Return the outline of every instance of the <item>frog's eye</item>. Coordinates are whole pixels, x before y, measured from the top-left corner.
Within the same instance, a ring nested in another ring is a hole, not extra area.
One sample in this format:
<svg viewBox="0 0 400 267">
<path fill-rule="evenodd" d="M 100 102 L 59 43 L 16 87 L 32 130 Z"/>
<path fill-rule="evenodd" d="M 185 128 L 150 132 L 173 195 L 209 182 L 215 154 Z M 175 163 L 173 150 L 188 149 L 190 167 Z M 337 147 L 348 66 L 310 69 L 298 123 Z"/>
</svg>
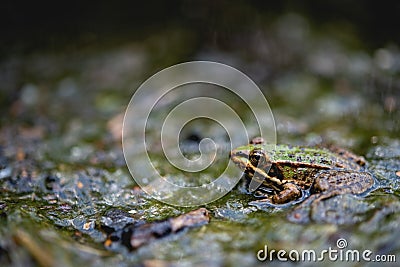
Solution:
<svg viewBox="0 0 400 267">
<path fill-rule="evenodd" d="M 261 159 L 261 155 L 259 154 L 255 154 L 252 156 L 252 160 L 253 159 L 257 161 L 259 161 Z"/>
<path fill-rule="evenodd" d="M 256 149 L 252 151 L 249 156 L 249 159 L 252 165 L 254 166 L 258 165 L 259 161 L 265 157 L 264 152 L 261 150 Z"/>
</svg>

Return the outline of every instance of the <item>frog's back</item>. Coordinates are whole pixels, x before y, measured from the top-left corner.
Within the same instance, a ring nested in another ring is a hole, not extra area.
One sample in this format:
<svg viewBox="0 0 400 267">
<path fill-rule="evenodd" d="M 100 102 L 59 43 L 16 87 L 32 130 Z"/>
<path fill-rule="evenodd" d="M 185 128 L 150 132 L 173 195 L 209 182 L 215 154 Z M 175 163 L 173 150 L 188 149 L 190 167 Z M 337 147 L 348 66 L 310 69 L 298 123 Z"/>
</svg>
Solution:
<svg viewBox="0 0 400 267">
<path fill-rule="evenodd" d="M 302 147 L 296 146 L 281 145 L 277 145 L 275 149 L 271 153 L 271 160 L 277 164 L 294 165 L 301 165 L 319 169 L 345 169 L 360 170 L 361 166 L 355 162 L 348 160 L 333 152 L 325 148 Z"/>
</svg>

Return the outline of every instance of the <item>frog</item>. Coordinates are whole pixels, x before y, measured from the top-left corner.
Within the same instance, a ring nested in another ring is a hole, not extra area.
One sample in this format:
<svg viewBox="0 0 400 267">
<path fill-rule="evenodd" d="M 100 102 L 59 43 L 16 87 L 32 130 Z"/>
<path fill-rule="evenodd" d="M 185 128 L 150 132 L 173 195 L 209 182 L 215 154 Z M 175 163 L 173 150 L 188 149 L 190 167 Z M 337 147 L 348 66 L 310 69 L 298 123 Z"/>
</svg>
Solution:
<svg viewBox="0 0 400 267">
<path fill-rule="evenodd" d="M 257 189 L 258 195 L 262 201 L 275 205 L 285 204 L 300 201 L 309 196 L 314 194 L 320 196 L 313 199 L 321 200 L 339 194 L 362 194 L 374 186 L 374 179 L 372 175 L 366 171 L 366 162 L 365 158 L 347 150 L 335 146 L 319 147 L 294 146 L 281 144 L 275 146 L 272 150 L 261 137 L 257 137 L 252 139 L 248 145 L 241 146 L 234 149 L 230 152 L 230 159 L 244 172 L 244 176 L 247 178 L 248 184 L 255 180 L 259 186 Z"/>
</svg>

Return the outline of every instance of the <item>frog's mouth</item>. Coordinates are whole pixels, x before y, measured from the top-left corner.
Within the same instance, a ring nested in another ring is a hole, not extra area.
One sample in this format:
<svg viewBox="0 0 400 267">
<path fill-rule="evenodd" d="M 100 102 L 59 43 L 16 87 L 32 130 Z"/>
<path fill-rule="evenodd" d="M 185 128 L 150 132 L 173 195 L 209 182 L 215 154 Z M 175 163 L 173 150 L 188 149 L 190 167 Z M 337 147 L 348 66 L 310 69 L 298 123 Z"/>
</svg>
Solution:
<svg viewBox="0 0 400 267">
<path fill-rule="evenodd" d="M 247 177 L 251 179 L 251 184 L 253 184 L 252 189 L 253 192 L 259 185 L 264 184 L 269 187 L 273 188 L 275 190 L 281 190 L 283 183 L 278 177 L 272 176 L 271 176 L 262 169 L 254 166 L 248 161 L 247 165 L 243 168 L 244 171 Z"/>
<path fill-rule="evenodd" d="M 243 158 L 231 157 L 231 159 L 235 164 L 236 165 L 243 171 L 245 172 L 248 165 L 249 165 Z"/>
<path fill-rule="evenodd" d="M 231 159 L 238 158 L 248 159 L 249 157 L 249 153 L 248 151 L 244 152 L 243 150 L 232 150 L 229 155 Z"/>
<path fill-rule="evenodd" d="M 233 150 L 233 151 L 230 152 L 229 156 L 232 161 L 242 170 L 244 171 L 245 170 L 247 165 L 250 163 L 248 157 L 249 159 L 249 154 L 247 153 L 246 152 Z"/>
</svg>

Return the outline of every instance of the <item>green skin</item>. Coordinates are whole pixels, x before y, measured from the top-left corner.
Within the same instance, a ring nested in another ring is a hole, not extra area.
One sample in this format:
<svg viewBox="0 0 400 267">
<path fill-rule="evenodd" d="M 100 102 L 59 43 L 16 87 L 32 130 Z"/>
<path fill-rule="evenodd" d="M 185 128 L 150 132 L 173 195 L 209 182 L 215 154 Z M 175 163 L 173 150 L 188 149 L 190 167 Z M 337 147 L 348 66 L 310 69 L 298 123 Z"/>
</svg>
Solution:
<svg viewBox="0 0 400 267">
<path fill-rule="evenodd" d="M 300 198 L 302 194 L 302 190 L 306 190 L 312 188 L 314 192 L 330 191 L 339 192 L 340 190 L 344 192 L 362 193 L 372 186 L 373 182 L 372 176 L 368 173 L 363 171 L 365 163 L 364 158 L 353 154 L 345 150 L 338 148 L 327 149 L 323 148 L 316 148 L 300 147 L 284 145 L 277 145 L 274 150 L 267 152 L 266 146 L 262 143 L 257 143 L 239 147 L 231 151 L 231 159 L 239 168 L 243 170 L 247 177 L 251 179 L 255 179 L 261 184 L 260 186 L 273 190 L 273 196 L 267 197 L 274 204 L 283 204 Z M 320 175 L 322 179 L 317 179 Z"/>
</svg>

